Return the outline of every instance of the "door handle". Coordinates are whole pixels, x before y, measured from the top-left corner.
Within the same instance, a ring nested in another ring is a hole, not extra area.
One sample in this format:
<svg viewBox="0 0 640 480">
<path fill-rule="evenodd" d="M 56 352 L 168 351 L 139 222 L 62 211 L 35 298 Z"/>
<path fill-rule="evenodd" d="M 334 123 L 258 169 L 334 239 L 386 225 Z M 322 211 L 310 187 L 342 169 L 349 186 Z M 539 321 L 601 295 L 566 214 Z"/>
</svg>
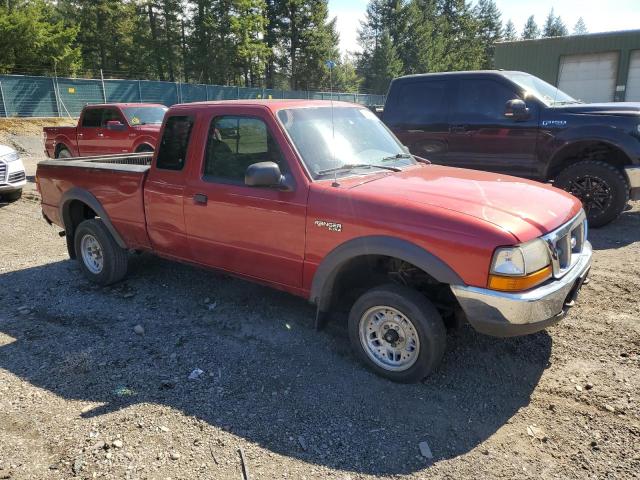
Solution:
<svg viewBox="0 0 640 480">
<path fill-rule="evenodd" d="M 193 198 L 194 199 L 194 203 L 204 205 L 206 205 L 208 201 L 208 199 L 207 195 L 203 194 L 195 194 Z"/>
<path fill-rule="evenodd" d="M 83 135 L 83 133 L 77 133 L 78 138 L 79 137 L 82 137 Z"/>
<path fill-rule="evenodd" d="M 98 133 L 97 136 L 100 137 L 104 137 L 104 134 L 102 133 Z"/>
</svg>

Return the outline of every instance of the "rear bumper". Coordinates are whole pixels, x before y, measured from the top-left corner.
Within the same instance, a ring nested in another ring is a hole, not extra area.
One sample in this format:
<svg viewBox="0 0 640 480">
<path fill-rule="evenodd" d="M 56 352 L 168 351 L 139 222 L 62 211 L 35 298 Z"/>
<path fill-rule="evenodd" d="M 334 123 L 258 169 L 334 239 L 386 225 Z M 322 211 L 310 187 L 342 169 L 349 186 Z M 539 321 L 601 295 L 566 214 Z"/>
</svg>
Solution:
<svg viewBox="0 0 640 480">
<path fill-rule="evenodd" d="M 633 167 L 625 167 L 625 173 L 629 182 L 630 190 L 630 198 L 633 200 L 640 200 L 640 167 L 635 166 Z"/>
<path fill-rule="evenodd" d="M 479 332 L 489 335 L 503 337 L 525 335 L 539 331 L 559 321 L 573 303 L 590 270 L 592 257 L 592 247 L 587 241 L 574 267 L 563 277 L 526 292 L 518 293 L 508 293 L 468 286 L 451 286 L 470 324 Z"/>
</svg>

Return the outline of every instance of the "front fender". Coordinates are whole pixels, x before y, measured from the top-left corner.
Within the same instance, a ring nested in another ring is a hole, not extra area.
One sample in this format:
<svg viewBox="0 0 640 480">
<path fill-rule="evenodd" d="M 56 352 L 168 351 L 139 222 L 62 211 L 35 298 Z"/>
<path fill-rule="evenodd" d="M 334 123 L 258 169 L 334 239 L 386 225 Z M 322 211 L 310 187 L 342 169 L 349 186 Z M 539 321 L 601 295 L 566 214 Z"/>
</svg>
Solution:
<svg viewBox="0 0 640 480">
<path fill-rule="evenodd" d="M 342 268 L 351 260 L 358 257 L 370 255 L 377 255 L 395 258 L 405 261 L 419 268 L 441 283 L 452 285 L 464 285 L 463 281 L 455 271 L 442 260 L 426 250 L 406 240 L 384 236 L 368 236 L 350 240 L 340 245 L 330 252 L 323 260 L 316 271 L 312 283 L 309 300 L 316 305 L 320 311 L 328 311 L 330 305 L 335 282 Z"/>
<path fill-rule="evenodd" d="M 544 147 L 546 151 L 546 156 L 551 160 L 546 164 L 545 178 L 549 178 L 549 173 L 553 171 L 558 164 L 563 160 L 563 155 L 566 150 L 577 143 L 584 142 L 599 142 L 618 149 L 625 154 L 633 165 L 640 165 L 640 139 L 633 136 L 623 129 L 610 125 L 587 125 L 570 128 L 562 131 L 556 134 L 550 142 Z"/>
</svg>

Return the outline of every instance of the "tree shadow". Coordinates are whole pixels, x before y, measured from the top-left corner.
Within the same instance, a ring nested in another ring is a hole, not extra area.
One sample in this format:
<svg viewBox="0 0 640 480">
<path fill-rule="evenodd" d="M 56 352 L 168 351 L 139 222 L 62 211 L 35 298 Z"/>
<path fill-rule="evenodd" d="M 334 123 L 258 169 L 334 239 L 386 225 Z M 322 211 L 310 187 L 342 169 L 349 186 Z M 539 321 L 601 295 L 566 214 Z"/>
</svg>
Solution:
<svg viewBox="0 0 640 480">
<path fill-rule="evenodd" d="M 495 339 L 476 334 L 468 327 L 448 337 L 448 347 L 441 369 L 422 384 L 401 386 L 379 378 L 360 365 L 350 351 L 345 325 L 333 322 L 323 333 L 312 330 L 314 311 L 305 301 L 286 294 L 221 275 L 143 255 L 133 258 L 129 280 L 113 288 L 96 288 L 83 281 L 74 262 L 64 261 L 0 275 L 0 303 L 15 312 L 28 301 L 32 313 L 0 315 L 0 332 L 16 340 L 0 346 L 0 368 L 66 399 L 96 402 L 103 404 L 81 416 L 93 417 L 142 402 L 167 405 L 258 444 L 271 451 L 319 465 L 372 475 L 406 474 L 423 469 L 430 464 L 419 455 L 418 443 L 426 440 L 434 453 L 433 463 L 465 454 L 491 436 L 528 402 L 548 362 L 553 341 L 546 333 L 513 339 Z M 195 367 L 205 371 L 199 380 L 191 381 L 186 378 Z M 146 328 L 145 336 L 135 335 L 132 330 L 138 322 Z"/>
<path fill-rule="evenodd" d="M 636 210 L 624 211 L 615 221 L 603 227 L 589 230 L 589 239 L 595 250 L 604 250 L 621 248 L 636 242 L 640 241 L 640 211 Z"/>
</svg>

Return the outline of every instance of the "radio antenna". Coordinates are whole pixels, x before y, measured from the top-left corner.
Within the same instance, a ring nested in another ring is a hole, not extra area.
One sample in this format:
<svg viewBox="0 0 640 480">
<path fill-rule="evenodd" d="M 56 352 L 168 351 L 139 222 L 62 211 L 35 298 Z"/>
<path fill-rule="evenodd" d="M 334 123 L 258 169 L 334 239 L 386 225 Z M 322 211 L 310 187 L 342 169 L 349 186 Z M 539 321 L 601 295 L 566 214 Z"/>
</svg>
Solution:
<svg viewBox="0 0 640 480">
<path fill-rule="evenodd" d="M 334 61 L 329 60 L 325 63 L 329 70 L 330 76 L 330 88 L 331 116 L 332 138 L 331 155 L 332 153 L 332 163 L 335 163 L 335 131 L 334 114 L 333 93 L 332 76 L 332 72 L 336 65 Z M 333 186 L 338 186 L 337 177 L 337 173 L 335 178 L 334 176 L 334 182 Z"/>
</svg>

